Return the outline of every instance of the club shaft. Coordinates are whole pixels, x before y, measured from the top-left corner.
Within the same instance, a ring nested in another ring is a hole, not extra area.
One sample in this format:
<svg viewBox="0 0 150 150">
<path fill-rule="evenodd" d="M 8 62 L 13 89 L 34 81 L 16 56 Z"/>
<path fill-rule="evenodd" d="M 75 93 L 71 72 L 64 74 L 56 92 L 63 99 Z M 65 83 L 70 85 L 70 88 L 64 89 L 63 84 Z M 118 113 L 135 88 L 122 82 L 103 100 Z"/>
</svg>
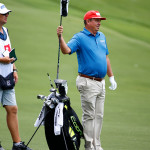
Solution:
<svg viewBox="0 0 150 150">
<path fill-rule="evenodd" d="M 57 77 L 55 78 L 59 79 L 59 68 L 60 56 L 60 46 L 61 38 L 61 34 L 59 37 L 59 44 L 58 53 L 58 57 L 57 70 Z M 60 27 L 62 24 L 62 16 L 61 14 L 60 23 Z"/>
</svg>

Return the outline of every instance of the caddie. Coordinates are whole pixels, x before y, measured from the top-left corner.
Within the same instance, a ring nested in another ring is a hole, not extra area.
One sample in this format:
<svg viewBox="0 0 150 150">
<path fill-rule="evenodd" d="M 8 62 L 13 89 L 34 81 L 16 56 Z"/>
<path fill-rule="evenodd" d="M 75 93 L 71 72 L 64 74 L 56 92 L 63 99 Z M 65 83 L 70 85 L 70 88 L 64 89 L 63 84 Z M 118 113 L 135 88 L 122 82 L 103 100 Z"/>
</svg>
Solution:
<svg viewBox="0 0 150 150">
<path fill-rule="evenodd" d="M 6 29 L 3 25 L 7 23 L 7 19 L 11 10 L 7 9 L 5 5 L 1 3 L 0 4 L 0 104 L 2 104 L 6 111 L 7 115 L 7 125 L 11 135 L 13 142 L 12 150 L 31 150 L 31 149 L 25 146 L 24 142 L 21 141 L 19 134 L 18 119 L 17 115 L 18 109 L 16 101 L 14 86 L 18 81 L 18 76 L 16 67 L 14 63 L 12 63 L 14 60 L 14 58 L 9 58 L 9 54 L 11 50 L 12 50 L 10 41 L 7 28 Z M 2 150 L 4 150 L 1 145 L 0 148 Z M 2 140 L 1 137 L 1 133 L 0 136 L 0 140 Z"/>
</svg>

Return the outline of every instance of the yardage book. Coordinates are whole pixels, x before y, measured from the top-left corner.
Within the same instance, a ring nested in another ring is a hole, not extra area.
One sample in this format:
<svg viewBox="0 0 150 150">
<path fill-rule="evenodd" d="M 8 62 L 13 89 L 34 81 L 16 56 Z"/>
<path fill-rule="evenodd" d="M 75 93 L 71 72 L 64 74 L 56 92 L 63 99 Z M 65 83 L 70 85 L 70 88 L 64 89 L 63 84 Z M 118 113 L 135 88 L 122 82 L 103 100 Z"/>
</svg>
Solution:
<svg viewBox="0 0 150 150">
<path fill-rule="evenodd" d="M 10 59 L 11 58 L 15 58 L 13 59 L 15 60 L 10 63 L 14 63 L 17 59 L 15 52 L 15 48 L 13 48 L 9 54 Z"/>
</svg>

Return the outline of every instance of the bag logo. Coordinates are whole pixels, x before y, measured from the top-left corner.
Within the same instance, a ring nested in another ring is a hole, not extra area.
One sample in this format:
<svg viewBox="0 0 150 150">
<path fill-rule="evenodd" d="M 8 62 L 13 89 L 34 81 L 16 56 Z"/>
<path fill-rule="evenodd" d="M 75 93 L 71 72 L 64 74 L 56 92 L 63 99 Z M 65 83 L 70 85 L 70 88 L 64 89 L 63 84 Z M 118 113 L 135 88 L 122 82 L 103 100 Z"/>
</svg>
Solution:
<svg viewBox="0 0 150 150">
<path fill-rule="evenodd" d="M 11 85 L 10 80 L 7 80 L 7 86 L 10 86 Z"/>
<path fill-rule="evenodd" d="M 73 116 L 70 117 L 70 118 L 77 132 L 79 132 L 80 135 L 82 135 L 82 131 L 81 131 L 79 126 L 77 125 L 76 118 Z"/>
</svg>

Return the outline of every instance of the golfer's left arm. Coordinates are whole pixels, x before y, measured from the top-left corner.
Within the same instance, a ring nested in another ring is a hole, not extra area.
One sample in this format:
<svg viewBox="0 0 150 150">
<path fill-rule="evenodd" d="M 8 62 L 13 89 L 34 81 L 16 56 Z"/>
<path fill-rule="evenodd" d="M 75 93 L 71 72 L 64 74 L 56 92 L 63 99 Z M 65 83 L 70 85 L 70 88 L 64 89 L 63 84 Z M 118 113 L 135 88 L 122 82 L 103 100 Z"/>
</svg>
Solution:
<svg viewBox="0 0 150 150">
<path fill-rule="evenodd" d="M 107 73 L 108 77 L 114 76 L 113 75 L 113 73 L 111 67 L 110 61 L 108 55 L 106 56 L 107 64 Z"/>
<path fill-rule="evenodd" d="M 109 80 L 111 84 L 111 86 L 109 86 L 110 91 L 111 90 L 115 90 L 117 88 L 117 84 L 114 78 L 114 77 L 111 67 L 110 61 L 108 55 L 106 56 L 107 64 L 107 74 L 109 78 Z"/>
</svg>

